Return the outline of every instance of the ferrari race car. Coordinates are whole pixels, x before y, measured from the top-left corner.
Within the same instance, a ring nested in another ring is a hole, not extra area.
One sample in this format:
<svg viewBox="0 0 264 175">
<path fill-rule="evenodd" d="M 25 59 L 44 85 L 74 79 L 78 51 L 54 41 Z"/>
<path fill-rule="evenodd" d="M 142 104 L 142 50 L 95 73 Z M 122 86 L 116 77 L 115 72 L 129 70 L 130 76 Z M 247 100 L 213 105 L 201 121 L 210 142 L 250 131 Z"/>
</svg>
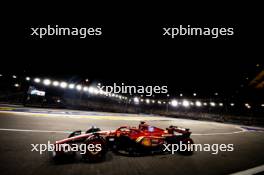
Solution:
<svg viewBox="0 0 264 175">
<path fill-rule="evenodd" d="M 90 128 L 84 133 L 80 130 L 72 132 L 66 139 L 60 140 L 55 142 L 54 145 L 58 147 L 67 145 L 68 148 L 76 144 L 86 146 L 85 152 L 81 153 L 83 159 L 93 161 L 103 160 L 108 150 L 117 153 L 130 155 L 160 153 L 164 151 L 164 144 L 193 144 L 193 141 L 190 137 L 191 133 L 188 129 L 184 128 L 180 128 L 176 126 L 170 126 L 165 129 L 163 129 L 149 125 L 144 122 L 140 122 L 139 126 L 137 127 L 122 126 L 115 130 L 111 131 L 101 131 L 100 128 L 94 127 Z M 66 156 L 70 157 L 74 157 L 79 150 L 77 149 L 73 151 L 72 149 L 63 150 L 62 148 L 58 150 L 54 150 L 52 155 L 55 160 L 61 159 Z M 186 151 L 183 153 L 191 153 Z"/>
</svg>

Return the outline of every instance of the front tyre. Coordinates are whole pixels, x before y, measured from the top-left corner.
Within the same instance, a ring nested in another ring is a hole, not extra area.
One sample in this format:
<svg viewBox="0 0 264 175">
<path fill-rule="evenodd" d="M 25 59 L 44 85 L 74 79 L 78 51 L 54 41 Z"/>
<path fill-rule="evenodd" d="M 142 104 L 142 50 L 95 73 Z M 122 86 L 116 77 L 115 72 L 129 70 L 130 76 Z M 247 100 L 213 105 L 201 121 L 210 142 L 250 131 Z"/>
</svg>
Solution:
<svg viewBox="0 0 264 175">
<path fill-rule="evenodd" d="M 73 161 L 76 155 L 76 152 L 72 151 L 63 150 L 57 151 L 53 150 L 52 152 L 49 152 L 49 156 L 54 162 L 59 163 L 65 162 L 69 162 Z M 69 144 L 67 145 L 69 150 L 71 149 L 71 145 Z"/>
</svg>

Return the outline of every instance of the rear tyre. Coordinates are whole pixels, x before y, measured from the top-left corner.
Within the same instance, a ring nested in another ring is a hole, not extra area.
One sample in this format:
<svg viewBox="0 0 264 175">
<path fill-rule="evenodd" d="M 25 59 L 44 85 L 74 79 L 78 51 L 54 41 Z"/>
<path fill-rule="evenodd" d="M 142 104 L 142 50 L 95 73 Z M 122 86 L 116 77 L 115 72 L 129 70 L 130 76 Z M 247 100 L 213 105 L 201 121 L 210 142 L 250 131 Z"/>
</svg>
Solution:
<svg viewBox="0 0 264 175">
<path fill-rule="evenodd" d="M 99 136 L 95 136 L 95 135 L 85 140 L 84 144 L 86 144 L 86 150 L 85 154 L 82 154 L 83 160 L 91 162 L 96 162 L 104 160 L 105 156 L 107 152 L 106 144 L 105 140 L 101 137 Z"/>
<path fill-rule="evenodd" d="M 137 151 L 135 142 L 130 139 L 129 137 L 125 136 L 121 136 L 118 138 L 116 138 L 116 141 L 113 147 L 113 151 L 118 154 L 128 155 L 131 156 L 135 155 Z"/>
<path fill-rule="evenodd" d="M 187 145 L 186 146 L 187 149 L 183 151 L 179 151 L 181 154 L 186 155 L 192 155 L 193 153 L 192 145 L 194 144 L 193 140 L 190 138 L 185 138 L 187 139 L 183 139 L 183 140 L 179 142 L 183 145 Z"/>
</svg>

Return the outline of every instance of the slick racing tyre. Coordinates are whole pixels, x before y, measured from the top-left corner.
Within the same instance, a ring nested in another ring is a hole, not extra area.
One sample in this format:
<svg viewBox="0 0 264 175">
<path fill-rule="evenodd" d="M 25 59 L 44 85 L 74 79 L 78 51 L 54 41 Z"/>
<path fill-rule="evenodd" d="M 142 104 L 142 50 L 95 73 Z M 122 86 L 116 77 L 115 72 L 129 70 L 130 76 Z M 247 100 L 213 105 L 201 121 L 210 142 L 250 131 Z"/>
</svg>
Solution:
<svg viewBox="0 0 264 175">
<path fill-rule="evenodd" d="M 185 138 L 187 139 L 183 139 L 181 142 L 182 145 L 186 145 L 187 149 L 183 151 L 179 151 L 180 153 L 185 155 L 189 155 L 193 154 L 193 151 L 192 146 L 194 143 L 192 139 L 190 138 Z"/>
<path fill-rule="evenodd" d="M 75 156 L 76 156 L 76 152 L 72 151 L 67 151 L 68 150 L 62 151 L 64 150 L 58 151 L 53 150 L 52 152 L 49 152 L 49 156 L 54 162 L 58 163 L 62 162 L 66 162 L 74 160 Z M 71 145 L 69 143 L 68 148 L 69 150 L 71 149 Z"/>
<path fill-rule="evenodd" d="M 115 145 L 113 147 L 113 151 L 118 154 L 126 155 L 130 155 L 131 156 L 135 155 L 137 151 L 135 142 L 130 139 L 129 137 L 125 136 L 120 136 L 120 137 L 116 139 Z"/>
<path fill-rule="evenodd" d="M 94 135 L 85 140 L 84 144 L 86 145 L 86 151 L 82 156 L 85 161 L 94 162 L 102 161 L 105 157 L 107 151 L 106 144 L 105 140 L 102 137 Z"/>
</svg>

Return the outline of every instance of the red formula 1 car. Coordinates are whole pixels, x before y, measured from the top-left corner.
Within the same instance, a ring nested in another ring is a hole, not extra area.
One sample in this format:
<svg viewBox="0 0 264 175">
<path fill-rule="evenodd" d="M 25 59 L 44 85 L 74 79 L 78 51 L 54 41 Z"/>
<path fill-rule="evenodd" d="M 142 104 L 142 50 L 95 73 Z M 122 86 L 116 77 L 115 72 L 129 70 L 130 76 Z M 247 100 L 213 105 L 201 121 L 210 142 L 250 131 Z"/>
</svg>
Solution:
<svg viewBox="0 0 264 175">
<path fill-rule="evenodd" d="M 58 147 L 62 145 L 68 145 L 66 146 L 71 147 L 76 144 L 87 146 L 86 148 L 93 148 L 88 150 L 81 154 L 85 160 L 95 161 L 104 159 L 106 152 L 110 150 L 117 153 L 132 155 L 141 154 L 146 154 L 160 152 L 164 152 L 164 144 L 179 144 L 181 141 L 181 144 L 193 144 L 193 141 L 190 137 L 191 133 L 189 129 L 181 128 L 174 126 L 169 126 L 168 128 L 164 129 L 148 125 L 144 122 L 140 122 L 139 126 L 137 127 L 122 126 L 117 129 L 113 131 L 101 131 L 99 128 L 93 127 L 88 130 L 83 134 L 80 130 L 74 132 L 70 134 L 68 138 L 62 140 L 56 141 L 54 145 Z M 76 155 L 76 151 L 81 151 L 76 149 L 74 151 L 67 149 L 67 151 L 63 150 L 57 150 L 53 151 L 53 158 L 58 159 L 63 157 L 68 156 L 72 157 Z"/>
</svg>

